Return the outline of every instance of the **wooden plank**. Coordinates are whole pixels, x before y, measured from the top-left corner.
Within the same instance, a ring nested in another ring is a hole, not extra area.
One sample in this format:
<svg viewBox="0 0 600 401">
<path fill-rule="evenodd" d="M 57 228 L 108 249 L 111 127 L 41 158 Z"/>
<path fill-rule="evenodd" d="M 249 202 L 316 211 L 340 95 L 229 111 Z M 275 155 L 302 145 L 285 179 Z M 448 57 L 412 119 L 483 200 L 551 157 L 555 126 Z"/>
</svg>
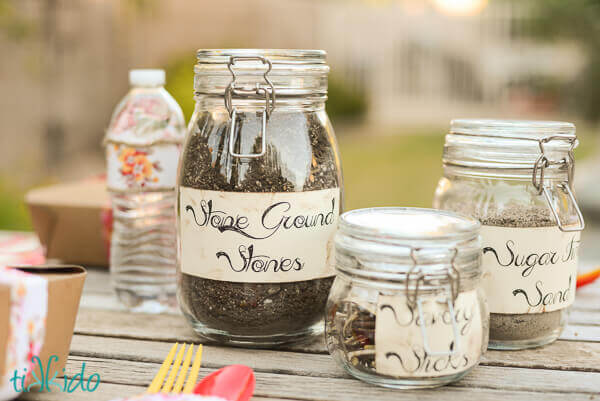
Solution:
<svg viewBox="0 0 600 401">
<path fill-rule="evenodd" d="M 119 303 L 119 302 L 114 294 L 88 293 L 84 293 L 80 301 L 80 308 L 91 309 L 126 312 L 126 307 Z"/>
<path fill-rule="evenodd" d="M 19 399 L 19 401 L 108 401 L 113 399 L 132 396 L 141 393 L 145 390 L 145 387 L 120 384 L 105 383 L 101 383 L 96 391 L 92 392 L 85 392 L 77 390 L 71 393 L 65 393 L 57 391 L 45 392 L 41 393 L 37 392 L 25 393 Z"/>
<path fill-rule="evenodd" d="M 571 310 L 568 321 L 571 324 L 579 325 L 596 326 L 600 326 L 600 309 L 579 309 L 575 310 Z"/>
<path fill-rule="evenodd" d="M 562 340 L 586 342 L 600 342 L 600 326 L 587 326 L 573 325 L 569 324 L 565 329 L 562 334 L 560 338 Z"/>
<path fill-rule="evenodd" d="M 205 345 L 203 351 L 202 366 L 208 368 L 220 368 L 227 365 L 236 364 L 245 364 L 258 371 L 300 375 L 310 375 L 324 377 L 348 377 L 344 370 L 338 367 L 328 354 L 312 354 L 267 350 L 244 349 Z M 161 363 L 173 344 L 168 342 L 159 342 L 103 337 L 74 335 L 71 346 L 71 356 L 126 360 L 146 362 Z"/>
<path fill-rule="evenodd" d="M 349 401 L 380 400 L 412 400 L 416 395 L 421 400 L 437 400 L 441 399 L 458 400 L 471 399 L 475 391 L 479 400 L 496 400 L 500 397 L 504 400 L 529 399 L 538 400 L 561 400 L 569 393 L 569 400 L 582 400 L 600 392 L 600 373 L 568 372 L 536 369 L 525 372 L 517 368 L 482 367 L 477 369 L 465 380 L 450 386 L 433 390 L 405 391 L 390 390 L 367 384 L 355 379 L 341 378 L 301 376 L 261 372 L 256 371 L 256 396 L 290 398 L 313 400 L 345 400 Z M 80 371 L 82 362 L 86 363 L 87 374 L 99 373 L 104 382 L 122 384 L 126 382 L 133 385 L 147 386 L 160 366 L 159 363 L 138 362 L 108 359 L 71 357 L 67 367 L 67 374 L 71 375 Z M 201 377 L 211 373 L 214 369 L 202 368 Z"/>
<path fill-rule="evenodd" d="M 209 368 L 218 368 L 231 364 L 245 364 L 258 371 L 296 375 L 325 377 L 348 378 L 348 374 L 338 366 L 329 355 L 234 348 L 214 346 L 205 346 L 203 358 L 203 366 Z M 580 343 L 559 341 L 544 348 L 520 351 L 487 351 L 482 360 L 483 366 L 576 371 L 600 373 L 600 343 Z M 72 342 L 71 354 L 82 358 L 87 357 L 161 363 L 171 347 L 170 343 L 87 336 L 75 335 Z"/>
<path fill-rule="evenodd" d="M 600 310 L 600 280 L 587 286 L 582 287 L 577 290 L 574 306 L 572 306 L 576 309 L 585 306 L 590 306 Z"/>
<path fill-rule="evenodd" d="M 118 302 L 110 286 L 108 272 L 104 270 L 95 268 L 97 269 L 90 269 L 88 278 L 85 283 L 84 292 L 81 302 L 81 308 L 126 312 L 125 308 Z M 600 326 L 600 285 L 593 284 L 592 286 L 583 288 L 578 291 L 575 303 L 572 308 L 569 319 L 570 324 L 588 326 Z"/>
<path fill-rule="evenodd" d="M 178 315 L 157 315 L 148 320 L 147 315 L 132 314 L 125 312 L 84 309 L 79 310 L 75 331 L 78 334 L 103 336 L 172 342 L 197 342 L 201 339 L 196 335 L 182 316 Z M 573 341 L 600 342 L 600 326 L 569 326 L 562 338 Z M 286 346 L 281 349 L 299 352 L 326 353 L 326 347 L 321 337 L 310 343 Z M 575 357 L 567 355 L 571 360 Z"/>
<path fill-rule="evenodd" d="M 143 393 L 147 387 L 143 386 L 136 386 L 108 383 L 102 383 L 95 392 L 88 392 L 76 391 L 72 393 L 64 393 L 56 391 L 43 393 L 35 392 L 23 394 L 19 399 L 21 401 L 108 401 L 113 399 L 132 396 Z M 251 401 L 294 401 L 294 399 L 288 398 L 253 397 Z"/>
<path fill-rule="evenodd" d="M 482 364 L 493 366 L 506 366 L 523 367 L 535 369 L 549 369 L 579 371 L 596 372 L 600 372 L 600 366 L 597 361 L 600 361 L 600 343 L 565 341 L 561 340 L 544 347 L 532 349 L 516 351 L 498 351 L 488 350 L 482 360 Z"/>
<path fill-rule="evenodd" d="M 127 313 L 129 312 L 99 310 L 83 308 L 79 310 L 74 333 L 81 334 L 138 339 L 153 340 L 176 342 L 198 342 L 199 338 L 191 328 L 182 315 L 170 315 L 164 314 L 148 317 L 148 315 Z M 319 336 L 310 342 L 282 347 L 280 349 L 302 352 L 309 352 L 326 353 L 323 337 Z"/>
<path fill-rule="evenodd" d="M 87 273 L 88 273 L 84 287 L 84 296 L 88 294 L 104 294 L 114 296 L 114 292 L 111 286 L 109 272 L 108 268 L 90 267 L 86 267 Z"/>
</svg>

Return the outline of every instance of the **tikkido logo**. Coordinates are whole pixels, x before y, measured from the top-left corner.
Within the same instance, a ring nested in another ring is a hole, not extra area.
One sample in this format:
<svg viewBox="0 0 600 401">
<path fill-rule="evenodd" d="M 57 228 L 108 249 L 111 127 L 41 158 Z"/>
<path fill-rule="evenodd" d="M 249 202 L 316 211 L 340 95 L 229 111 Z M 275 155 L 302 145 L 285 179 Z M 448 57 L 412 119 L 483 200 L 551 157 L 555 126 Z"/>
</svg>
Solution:
<svg viewBox="0 0 600 401">
<path fill-rule="evenodd" d="M 85 362 L 82 363 L 80 372 L 69 378 L 64 369 L 62 370 L 63 376 L 61 379 L 57 379 L 58 371 L 55 371 L 51 379 L 49 376 L 52 364 L 58 362 L 59 356 L 53 355 L 49 357 L 48 362 L 44 370 L 44 364 L 38 356 L 33 356 L 31 359 L 32 366 L 29 372 L 26 367 L 20 374 L 19 370 L 15 370 L 12 377 L 9 379 L 15 392 L 20 393 L 29 392 L 36 389 L 40 392 L 47 391 L 58 391 L 66 393 L 72 393 L 78 389 L 84 392 L 93 392 L 99 387 L 101 380 L 99 373 L 92 374 L 85 381 Z M 26 381 L 30 376 L 34 379 L 29 385 L 25 386 Z M 38 377 L 34 369 L 35 366 L 39 367 L 40 377 Z"/>
</svg>

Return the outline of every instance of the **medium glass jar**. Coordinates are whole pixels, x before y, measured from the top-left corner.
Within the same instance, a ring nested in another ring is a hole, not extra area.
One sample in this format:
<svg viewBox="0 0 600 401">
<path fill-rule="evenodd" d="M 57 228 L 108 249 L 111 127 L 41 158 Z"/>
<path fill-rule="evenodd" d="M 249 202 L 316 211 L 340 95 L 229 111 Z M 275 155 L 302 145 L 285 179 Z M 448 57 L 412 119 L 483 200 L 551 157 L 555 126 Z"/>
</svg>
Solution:
<svg viewBox="0 0 600 401">
<path fill-rule="evenodd" d="M 334 276 L 333 241 L 342 202 L 342 178 L 336 139 L 325 109 L 328 67 L 325 61 L 325 52 L 316 50 L 199 50 L 195 73 L 196 107 L 190 123 L 179 170 L 178 187 L 178 221 L 179 229 L 178 296 L 183 312 L 199 335 L 213 340 L 250 346 L 267 346 L 298 341 L 323 331 L 322 314 Z"/>
<path fill-rule="evenodd" d="M 574 125 L 569 123 L 543 121 L 465 120 L 453 120 L 444 149 L 444 176 L 437 187 L 433 207 L 459 212 L 479 219 L 482 224 L 484 284 L 490 307 L 490 349 L 519 349 L 540 346 L 556 340 L 564 329 L 569 307 L 574 302 L 580 232 L 585 225 L 573 193 L 574 149 L 578 145 Z"/>
<path fill-rule="evenodd" d="M 429 209 L 395 208 L 374 208 L 350 211 L 341 216 L 339 230 L 336 236 L 336 269 L 338 274 L 333 285 L 326 308 L 326 335 L 328 349 L 336 361 L 353 376 L 370 383 L 392 388 L 420 388 L 441 386 L 460 379 L 476 366 L 487 346 L 489 317 L 484 294 L 480 286 L 481 271 L 480 262 L 481 253 L 479 232 L 480 224 L 474 219 L 446 212 Z"/>
</svg>

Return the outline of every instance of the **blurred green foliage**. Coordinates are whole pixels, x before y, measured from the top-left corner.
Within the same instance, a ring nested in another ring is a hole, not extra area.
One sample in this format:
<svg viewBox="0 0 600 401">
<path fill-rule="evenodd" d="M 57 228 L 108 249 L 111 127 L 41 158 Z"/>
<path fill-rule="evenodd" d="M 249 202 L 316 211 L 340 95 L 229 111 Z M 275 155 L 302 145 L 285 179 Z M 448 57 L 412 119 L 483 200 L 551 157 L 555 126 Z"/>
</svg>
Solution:
<svg viewBox="0 0 600 401">
<path fill-rule="evenodd" d="M 24 39 L 31 35 L 36 29 L 35 23 L 20 13 L 15 5 L 15 2 L 11 0 L 0 0 L 0 32 L 7 36 L 10 39 L 14 41 L 19 41 Z"/>
<path fill-rule="evenodd" d="M 397 206 L 430 207 L 434 191 L 442 172 L 442 163 L 441 159 L 444 140 L 444 129 L 426 131 L 412 131 L 409 135 L 399 131 L 394 135 L 367 135 L 340 137 L 340 151 L 344 176 L 345 198 L 345 209 L 349 210 L 358 208 L 384 206 Z"/>
<path fill-rule="evenodd" d="M 591 121 L 600 121 L 600 0 L 535 0 L 534 17 L 531 24 L 531 31 L 534 36 L 542 40 L 558 40 L 571 39 L 576 41 L 583 49 L 587 58 L 587 64 L 574 82 L 565 83 L 563 90 L 567 100 L 566 105 Z"/>
<path fill-rule="evenodd" d="M 19 231 L 24 230 L 31 230 L 31 222 L 24 200 L 24 192 L 18 189 L 18 187 L 9 183 L 6 179 L 0 179 L 0 230 L 15 230 Z"/>
<path fill-rule="evenodd" d="M 194 79 L 194 72 L 193 68 L 195 63 L 195 59 L 194 52 L 190 52 L 182 56 L 178 56 L 171 59 L 164 68 L 166 72 L 166 84 L 165 88 L 176 100 L 182 108 L 186 121 L 189 121 L 195 106 L 193 85 Z"/>
<path fill-rule="evenodd" d="M 342 78 L 334 74 L 330 74 L 328 88 L 328 99 L 326 105 L 327 113 L 332 120 L 351 119 L 360 119 L 367 113 L 368 103 L 365 91 L 351 88 L 346 84 Z"/>
</svg>

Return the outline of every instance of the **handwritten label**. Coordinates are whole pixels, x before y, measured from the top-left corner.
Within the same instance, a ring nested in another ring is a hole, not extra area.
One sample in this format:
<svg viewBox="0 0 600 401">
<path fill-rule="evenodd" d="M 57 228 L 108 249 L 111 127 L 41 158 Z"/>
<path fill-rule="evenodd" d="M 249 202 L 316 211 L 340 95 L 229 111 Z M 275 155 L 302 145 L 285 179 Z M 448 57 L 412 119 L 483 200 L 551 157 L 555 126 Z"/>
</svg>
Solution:
<svg viewBox="0 0 600 401">
<path fill-rule="evenodd" d="M 526 228 L 511 228 L 483 226 L 481 232 L 484 246 L 483 253 L 483 283 L 488 299 L 491 313 L 518 314 L 550 312 L 568 307 L 573 303 L 575 294 L 579 240 L 580 236 L 578 232 L 567 233 L 561 231 L 556 227 Z"/>
<path fill-rule="evenodd" d="M 339 188 L 305 192 L 283 193 L 251 193 L 211 191 L 180 187 L 179 194 L 180 264 L 182 273 L 215 280 L 235 282 L 292 282 L 334 276 L 334 261 L 333 242 L 339 214 Z"/>
<path fill-rule="evenodd" d="M 444 376 L 462 372 L 477 364 L 482 354 L 483 341 L 484 335 L 480 307 L 476 290 L 459 294 L 454 305 L 454 314 L 457 330 L 458 338 L 455 338 L 452 322 L 452 317 L 447 303 L 443 302 L 446 296 L 420 296 L 422 304 L 422 316 L 419 316 L 418 307 L 411 308 L 407 305 L 405 296 L 380 296 L 377 307 L 375 340 L 376 356 L 376 369 L 378 373 L 395 377 L 429 377 Z M 424 324 L 429 352 L 426 352 L 422 328 Z"/>
</svg>

